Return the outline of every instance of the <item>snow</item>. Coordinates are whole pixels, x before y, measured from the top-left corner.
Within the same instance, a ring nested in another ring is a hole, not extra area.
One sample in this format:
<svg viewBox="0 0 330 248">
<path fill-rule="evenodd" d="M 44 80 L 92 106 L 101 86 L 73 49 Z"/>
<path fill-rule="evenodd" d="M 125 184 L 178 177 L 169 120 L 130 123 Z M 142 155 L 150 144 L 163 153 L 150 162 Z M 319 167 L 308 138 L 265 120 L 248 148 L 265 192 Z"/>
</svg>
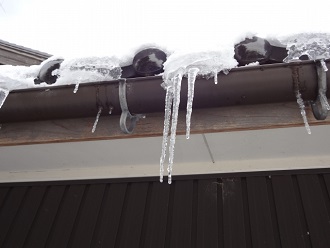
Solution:
<svg viewBox="0 0 330 248">
<path fill-rule="evenodd" d="M 281 42 L 285 44 L 287 48 L 288 52 L 288 56 L 284 60 L 284 62 L 288 62 L 292 61 L 297 60 L 303 55 L 307 55 L 310 60 L 322 60 L 330 58 L 330 34 L 326 33 L 301 33 L 281 38 Z M 322 64 L 325 66 L 325 70 L 327 70 L 325 64 Z"/>
<path fill-rule="evenodd" d="M 114 57 L 92 57 L 69 59 L 63 61 L 59 69 L 54 70 L 51 74 L 59 76 L 55 83 L 50 85 L 45 83 L 35 84 L 34 81 L 38 76 L 39 72 L 43 66 L 49 61 L 57 60 L 63 58 L 56 56 L 54 56 L 44 61 L 40 65 L 24 66 L 0 65 L 0 109 L 3 104 L 7 96 L 4 92 L 9 92 L 15 90 L 30 88 L 50 87 L 62 85 L 68 85 L 75 84 L 74 93 L 78 92 L 78 88 L 81 83 L 86 83 L 112 80 L 119 79 L 121 76 L 120 60 Z"/>
<path fill-rule="evenodd" d="M 217 83 L 217 77 L 214 77 L 218 73 L 222 71 L 227 74 L 229 70 L 237 66 L 237 62 L 234 58 L 234 50 L 233 46 L 228 48 L 223 48 L 220 50 L 210 50 L 191 53 L 187 52 L 179 52 L 172 54 L 164 64 L 163 85 L 166 91 L 165 108 L 165 116 L 163 134 L 162 151 L 160 159 L 160 181 L 163 181 L 164 164 L 165 162 L 170 122 L 171 124 L 171 129 L 169 149 L 169 161 L 167 169 L 168 173 L 168 183 L 171 184 L 172 180 L 172 175 L 177 127 L 180 99 L 182 76 L 188 76 L 188 96 L 186 122 L 186 137 L 189 138 L 190 132 L 190 126 L 192 109 L 194 92 L 194 86 L 197 75 L 210 77 L 212 76 L 215 78 L 215 83 Z M 174 111 L 170 111 L 172 107 Z"/>
</svg>

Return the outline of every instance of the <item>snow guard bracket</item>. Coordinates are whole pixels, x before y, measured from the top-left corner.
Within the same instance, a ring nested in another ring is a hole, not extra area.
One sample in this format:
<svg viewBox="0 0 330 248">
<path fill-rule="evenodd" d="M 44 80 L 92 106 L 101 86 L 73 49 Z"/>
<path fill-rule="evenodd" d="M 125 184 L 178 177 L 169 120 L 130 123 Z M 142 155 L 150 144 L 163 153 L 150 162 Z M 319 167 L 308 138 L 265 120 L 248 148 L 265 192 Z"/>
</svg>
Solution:
<svg viewBox="0 0 330 248">
<path fill-rule="evenodd" d="M 120 127 L 123 132 L 127 134 L 131 134 L 133 131 L 136 125 L 136 123 L 139 119 L 144 118 L 145 118 L 145 114 L 138 114 L 132 115 L 129 111 L 126 96 L 126 79 L 119 79 L 119 96 L 120 106 L 122 111 L 120 119 Z M 130 122 L 128 128 L 127 126 L 127 119 L 128 117 Z"/>
<path fill-rule="evenodd" d="M 327 118 L 328 112 L 330 109 L 329 103 L 328 103 L 326 94 L 327 90 L 327 78 L 326 74 L 327 68 L 323 66 L 324 62 L 324 61 L 321 60 L 316 62 L 317 73 L 318 79 L 318 95 L 316 100 L 312 101 L 311 105 L 314 116 L 317 120 L 324 120 Z"/>
</svg>

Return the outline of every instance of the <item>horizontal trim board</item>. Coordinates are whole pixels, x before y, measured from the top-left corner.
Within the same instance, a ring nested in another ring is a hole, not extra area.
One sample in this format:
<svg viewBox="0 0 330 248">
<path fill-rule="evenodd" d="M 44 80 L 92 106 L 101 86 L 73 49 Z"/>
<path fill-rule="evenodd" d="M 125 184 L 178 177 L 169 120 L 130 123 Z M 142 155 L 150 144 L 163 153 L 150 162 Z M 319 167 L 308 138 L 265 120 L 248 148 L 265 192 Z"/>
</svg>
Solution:
<svg viewBox="0 0 330 248">
<path fill-rule="evenodd" d="M 221 178 L 253 177 L 272 176 L 300 175 L 323 174 L 330 174 L 330 166 L 327 168 L 310 168 L 289 170 L 280 170 L 258 171 L 238 172 L 216 173 L 205 174 L 183 175 L 176 175 L 174 180 L 199 180 Z M 11 187 L 41 186 L 44 185 L 58 186 L 69 185 L 92 184 L 122 183 L 133 183 L 144 182 L 159 181 L 159 176 L 147 176 L 145 177 L 136 177 L 114 178 L 107 178 L 87 179 L 65 180 L 47 181 L 49 180 L 37 181 L 15 182 L 8 182 L 0 183 L 0 188 Z M 164 179 L 165 185 L 166 183 L 167 176 Z"/>
<path fill-rule="evenodd" d="M 101 140 L 123 139 L 162 136 L 164 117 L 164 113 L 151 113 L 145 118 L 137 122 L 137 126 L 132 134 L 124 134 L 119 127 L 119 116 L 113 116 L 109 115 L 100 117 L 95 133 L 91 133 L 95 118 L 62 119 L 30 122 L 3 123 L 0 132 L 0 146 L 5 146 L 52 143 Z M 271 129 L 278 128 L 304 126 L 298 105 L 294 102 L 288 102 L 284 103 L 265 104 L 255 105 L 245 105 L 233 107 L 229 107 L 202 109 L 194 109 L 192 114 L 191 129 L 191 134 L 196 134 L 222 132 L 229 132 L 247 130 Z M 311 110 L 308 106 L 306 109 L 307 117 L 310 125 L 330 125 L 330 117 L 322 121 L 315 120 Z M 177 134 L 185 134 L 185 111 L 180 111 Z"/>
</svg>

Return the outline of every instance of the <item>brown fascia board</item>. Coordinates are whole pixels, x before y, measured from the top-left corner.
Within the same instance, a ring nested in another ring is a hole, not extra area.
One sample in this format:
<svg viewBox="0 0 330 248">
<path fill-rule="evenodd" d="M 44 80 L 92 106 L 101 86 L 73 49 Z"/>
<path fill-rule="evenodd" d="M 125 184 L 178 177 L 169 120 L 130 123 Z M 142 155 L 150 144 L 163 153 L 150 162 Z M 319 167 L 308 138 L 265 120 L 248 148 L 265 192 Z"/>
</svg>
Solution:
<svg viewBox="0 0 330 248">
<path fill-rule="evenodd" d="M 21 46 L 1 40 L 0 41 L 0 64 L 15 65 L 35 65 L 39 64 L 43 61 L 52 56 L 52 55 L 42 52 Z"/>
<path fill-rule="evenodd" d="M 193 109 L 222 107 L 287 102 L 296 101 L 294 88 L 298 86 L 305 101 L 317 99 L 318 81 L 316 65 L 313 61 L 305 61 L 286 64 L 277 64 L 235 68 L 227 75 L 220 73 L 218 77 L 218 84 L 214 84 L 213 79 L 199 78 L 196 82 Z M 81 84 L 77 93 L 73 93 L 74 85 L 18 90 L 11 92 L 0 111 L 0 123 L 75 118 L 95 117 L 99 106 L 103 106 L 103 116 L 108 114 L 109 108 L 113 108 L 112 115 L 119 115 L 121 111 L 118 94 L 119 80 L 113 81 Z M 127 79 L 127 99 L 128 107 L 131 113 L 141 113 L 145 114 L 164 111 L 165 90 L 161 87 L 162 79 L 161 75 L 152 77 Z M 187 94 L 187 82 L 185 78 L 182 84 L 180 109 L 185 109 Z M 294 71 L 298 73 L 299 85 L 294 85 Z M 330 86 L 328 80 L 326 85 Z"/>
</svg>

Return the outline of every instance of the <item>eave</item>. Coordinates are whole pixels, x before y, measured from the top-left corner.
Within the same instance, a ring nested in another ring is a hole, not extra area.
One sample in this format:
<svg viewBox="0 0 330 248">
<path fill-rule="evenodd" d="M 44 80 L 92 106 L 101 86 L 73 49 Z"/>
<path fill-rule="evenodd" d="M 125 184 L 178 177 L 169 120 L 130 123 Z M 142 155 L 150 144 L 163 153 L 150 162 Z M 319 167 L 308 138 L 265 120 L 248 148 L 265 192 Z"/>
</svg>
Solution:
<svg viewBox="0 0 330 248">
<path fill-rule="evenodd" d="M 63 86 L 12 91 L 0 111 L 0 122 L 2 123 L 0 145 L 14 145 L 112 139 L 161 136 L 163 127 L 164 106 L 165 90 L 159 85 L 163 82 L 161 76 L 154 77 L 127 79 L 127 103 L 131 113 L 144 113 L 147 118 L 140 120 L 132 134 L 124 134 L 119 127 L 119 116 L 121 112 L 118 91 L 118 81 L 92 83 L 81 85 L 77 93 L 73 93 L 73 86 Z M 229 131 L 248 130 L 303 126 L 302 119 L 296 101 L 293 89 L 298 86 L 305 101 L 314 101 L 317 96 L 317 76 L 315 63 L 311 61 L 284 64 L 277 64 L 235 68 L 227 75 L 219 74 L 219 84 L 214 84 L 212 79 L 201 78 L 196 81 L 191 133 L 225 132 Z M 183 134 L 185 130 L 185 107 L 187 92 L 187 83 L 184 79 L 181 94 L 181 111 L 179 118 L 178 134 Z M 310 125 L 328 125 L 330 119 L 319 121 L 314 118 L 311 108 L 307 106 L 306 111 Z M 90 132 L 100 105 L 104 110 L 99 122 L 95 133 Z M 293 70 L 298 73 L 299 85 L 295 85 Z M 108 114 L 109 108 L 113 108 L 111 116 Z"/>
</svg>

